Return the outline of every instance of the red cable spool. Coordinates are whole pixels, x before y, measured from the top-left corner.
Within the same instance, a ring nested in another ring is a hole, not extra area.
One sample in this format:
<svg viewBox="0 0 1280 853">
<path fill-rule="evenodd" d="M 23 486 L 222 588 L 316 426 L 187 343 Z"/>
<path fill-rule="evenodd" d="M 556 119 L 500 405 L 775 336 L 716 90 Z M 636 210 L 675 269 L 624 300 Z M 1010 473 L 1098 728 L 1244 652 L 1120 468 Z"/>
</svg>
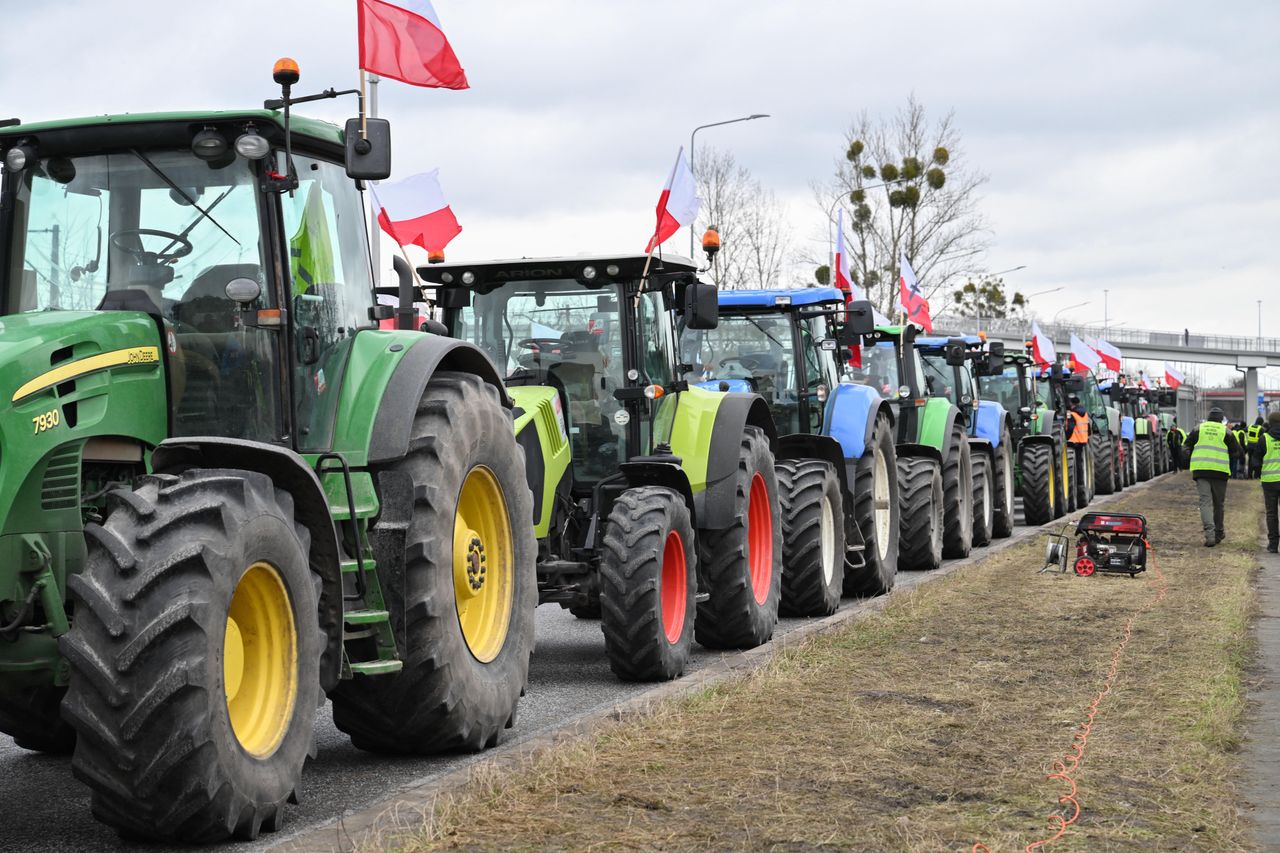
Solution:
<svg viewBox="0 0 1280 853">
<path fill-rule="evenodd" d="M 1096 565 L 1093 560 L 1087 557 L 1081 557 L 1075 562 L 1074 569 L 1076 574 L 1087 577 L 1093 575 L 1096 570 Z"/>
</svg>

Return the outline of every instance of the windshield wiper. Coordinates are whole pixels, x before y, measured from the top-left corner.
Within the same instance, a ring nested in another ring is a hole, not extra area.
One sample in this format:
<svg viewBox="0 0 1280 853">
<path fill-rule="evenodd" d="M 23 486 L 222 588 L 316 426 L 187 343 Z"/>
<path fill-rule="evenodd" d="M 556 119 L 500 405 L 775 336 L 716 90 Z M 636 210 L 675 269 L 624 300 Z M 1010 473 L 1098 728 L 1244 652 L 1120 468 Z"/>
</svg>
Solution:
<svg viewBox="0 0 1280 853">
<path fill-rule="evenodd" d="M 761 326 L 753 319 L 749 317 L 744 318 L 759 330 L 774 343 L 782 349 L 785 350 L 788 349 L 768 331 Z"/>
<path fill-rule="evenodd" d="M 184 190 L 175 183 L 151 161 L 136 149 L 130 149 L 131 153 L 139 159 L 158 177 L 165 182 L 167 186 L 182 197 L 186 202 L 197 210 L 210 221 L 239 247 L 241 245 L 238 240 L 203 208 Z"/>
<path fill-rule="evenodd" d="M 201 211 L 204 216 L 198 216 L 192 219 L 188 226 L 178 235 L 185 239 L 201 220 L 207 215 L 212 222 L 211 212 L 239 185 L 233 185 L 228 188 L 211 203 L 207 209 L 208 212 Z M 177 244 L 177 240 L 171 240 L 169 244 L 160 251 L 162 255 L 166 253 Z"/>
</svg>

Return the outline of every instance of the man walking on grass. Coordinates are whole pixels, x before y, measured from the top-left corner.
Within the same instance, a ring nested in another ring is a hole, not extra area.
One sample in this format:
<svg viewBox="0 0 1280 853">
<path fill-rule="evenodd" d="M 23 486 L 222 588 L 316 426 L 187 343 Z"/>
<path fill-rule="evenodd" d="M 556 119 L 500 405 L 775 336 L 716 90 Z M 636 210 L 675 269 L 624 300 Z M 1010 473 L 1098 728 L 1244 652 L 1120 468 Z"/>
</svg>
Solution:
<svg viewBox="0 0 1280 853">
<path fill-rule="evenodd" d="M 1189 434 L 1184 446 L 1189 455 L 1189 467 L 1198 490 L 1200 511 L 1206 547 L 1214 547 L 1224 539 L 1224 512 L 1227 484 L 1232 472 L 1232 462 L 1243 457 L 1243 449 L 1233 433 L 1227 429 L 1222 409 L 1214 407 L 1209 412 L 1207 420 Z"/>
<path fill-rule="evenodd" d="M 1280 518 L 1277 513 L 1280 502 L 1280 411 L 1273 411 L 1268 414 L 1264 430 L 1251 448 L 1251 467 L 1259 471 L 1264 502 L 1268 539 L 1267 552 L 1277 553 L 1280 548 Z"/>
</svg>

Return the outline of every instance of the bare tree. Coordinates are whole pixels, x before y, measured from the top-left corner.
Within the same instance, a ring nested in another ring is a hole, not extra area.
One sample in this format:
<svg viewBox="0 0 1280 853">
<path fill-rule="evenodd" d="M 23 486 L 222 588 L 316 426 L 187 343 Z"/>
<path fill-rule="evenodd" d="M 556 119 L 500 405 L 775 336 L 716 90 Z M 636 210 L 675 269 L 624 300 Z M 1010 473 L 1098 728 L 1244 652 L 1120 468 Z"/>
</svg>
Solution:
<svg viewBox="0 0 1280 853">
<path fill-rule="evenodd" d="M 904 108 L 886 121 L 861 114 L 848 133 L 846 153 L 838 162 L 832 183 L 817 194 L 826 214 L 839 203 L 846 208 L 845 227 L 852 279 L 883 312 L 893 314 L 898 296 L 899 257 L 905 255 L 914 269 L 936 316 L 947 307 L 934 295 L 945 296 L 962 281 L 982 274 L 980 259 L 987 247 L 988 226 L 978 209 L 978 190 L 987 177 L 964 163 L 952 114 L 930 123 L 923 106 L 912 95 Z M 815 274 L 820 281 L 831 273 L 823 266 Z"/>
<path fill-rule="evenodd" d="M 696 154 L 695 171 L 702 203 L 694 232 L 699 234 L 713 224 L 720 233 L 723 247 L 707 277 L 719 287 L 737 289 L 779 286 L 786 267 L 791 245 L 791 232 L 787 223 L 785 210 L 771 190 L 766 190 L 750 171 L 738 163 L 731 153 L 707 147 Z"/>
</svg>

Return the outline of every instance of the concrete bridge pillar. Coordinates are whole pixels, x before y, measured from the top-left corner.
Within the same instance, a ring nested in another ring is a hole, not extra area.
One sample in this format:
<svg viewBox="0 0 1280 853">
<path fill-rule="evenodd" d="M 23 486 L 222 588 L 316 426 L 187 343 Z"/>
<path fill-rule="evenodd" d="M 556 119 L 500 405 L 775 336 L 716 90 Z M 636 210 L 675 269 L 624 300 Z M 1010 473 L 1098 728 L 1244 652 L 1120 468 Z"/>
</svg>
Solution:
<svg viewBox="0 0 1280 853">
<path fill-rule="evenodd" d="M 1258 369 L 1254 367 L 1245 368 L 1243 420 L 1246 424 L 1252 424 L 1258 415 L 1257 397 L 1258 393 Z"/>
</svg>

